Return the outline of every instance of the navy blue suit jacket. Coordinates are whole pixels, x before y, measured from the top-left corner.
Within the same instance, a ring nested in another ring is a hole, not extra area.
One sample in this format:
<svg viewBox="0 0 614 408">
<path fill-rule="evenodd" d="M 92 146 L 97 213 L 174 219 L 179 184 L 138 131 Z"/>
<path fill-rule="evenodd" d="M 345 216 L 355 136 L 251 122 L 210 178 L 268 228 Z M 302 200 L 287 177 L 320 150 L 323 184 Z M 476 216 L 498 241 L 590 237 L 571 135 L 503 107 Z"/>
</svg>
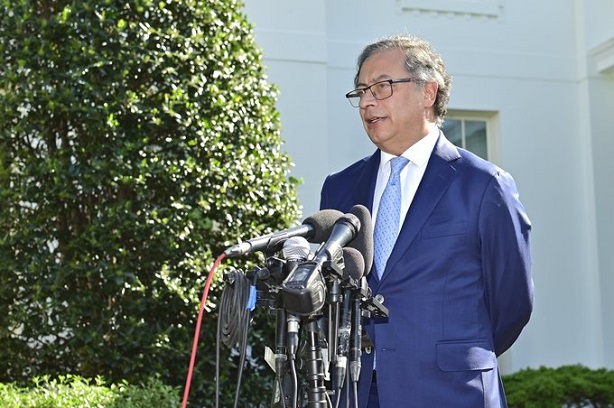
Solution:
<svg viewBox="0 0 614 408">
<path fill-rule="evenodd" d="M 533 308 L 533 286 L 529 242 L 530 222 L 519 199 L 515 183 L 511 176 L 493 164 L 455 146 L 440 133 L 423 178 L 408 212 L 381 280 L 373 273 L 367 278 L 374 295 L 382 295 L 390 317 L 365 320 L 365 327 L 377 353 L 377 382 L 381 408 L 414 407 L 506 407 L 496 358 L 512 345 L 528 321 Z M 380 156 L 377 152 L 326 178 L 321 193 L 321 209 L 331 208 L 347 213 L 353 205 L 360 204 L 371 210 Z M 360 408 L 366 406 L 373 367 L 373 353 L 363 352 L 359 391 Z"/>
</svg>

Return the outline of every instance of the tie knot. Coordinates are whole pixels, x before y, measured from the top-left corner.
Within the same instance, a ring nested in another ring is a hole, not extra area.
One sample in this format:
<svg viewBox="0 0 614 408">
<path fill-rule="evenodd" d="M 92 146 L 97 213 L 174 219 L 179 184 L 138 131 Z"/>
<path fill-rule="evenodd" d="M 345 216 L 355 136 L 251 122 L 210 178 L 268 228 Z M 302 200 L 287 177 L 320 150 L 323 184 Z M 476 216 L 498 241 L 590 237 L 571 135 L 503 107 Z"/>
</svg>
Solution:
<svg viewBox="0 0 614 408">
<path fill-rule="evenodd" d="M 408 159 L 402 156 L 400 156 L 392 159 L 391 160 L 391 175 L 393 175 L 398 176 L 402 170 L 409 161 Z"/>
</svg>

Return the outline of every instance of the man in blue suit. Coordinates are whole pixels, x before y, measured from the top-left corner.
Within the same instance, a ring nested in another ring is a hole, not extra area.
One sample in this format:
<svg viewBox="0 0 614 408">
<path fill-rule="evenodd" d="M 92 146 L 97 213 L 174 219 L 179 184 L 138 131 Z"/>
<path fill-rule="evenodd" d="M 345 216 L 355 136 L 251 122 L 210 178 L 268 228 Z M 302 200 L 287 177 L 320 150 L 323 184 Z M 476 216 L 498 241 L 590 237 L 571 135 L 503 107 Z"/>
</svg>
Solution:
<svg viewBox="0 0 614 408">
<path fill-rule="evenodd" d="M 360 408 L 436 407 L 506 407 L 506 402 L 496 358 L 513 344 L 530 318 L 533 306 L 533 287 L 529 241 L 531 224 L 521 203 L 513 178 L 497 166 L 453 145 L 440 130 L 449 100 L 451 79 L 441 58 L 425 40 L 410 36 L 398 36 L 384 39 L 367 46 L 359 57 L 354 90 L 345 95 L 359 111 L 366 133 L 378 149 L 375 153 L 328 177 L 321 188 L 321 207 L 347 212 L 358 203 L 371 210 L 375 227 L 375 260 L 368 281 L 374 295 L 380 295 L 390 314 L 387 318 L 365 319 L 364 326 L 374 347 L 364 349 L 357 397 L 351 393 L 352 407 L 356 399 Z M 396 204 L 391 205 L 387 187 L 390 178 L 392 158 L 405 157 L 395 184 L 400 186 Z M 393 238 L 378 238 L 378 220 L 388 225 L 380 228 L 394 231 Z M 383 249 L 386 240 L 392 240 L 393 247 L 389 255 Z"/>
</svg>

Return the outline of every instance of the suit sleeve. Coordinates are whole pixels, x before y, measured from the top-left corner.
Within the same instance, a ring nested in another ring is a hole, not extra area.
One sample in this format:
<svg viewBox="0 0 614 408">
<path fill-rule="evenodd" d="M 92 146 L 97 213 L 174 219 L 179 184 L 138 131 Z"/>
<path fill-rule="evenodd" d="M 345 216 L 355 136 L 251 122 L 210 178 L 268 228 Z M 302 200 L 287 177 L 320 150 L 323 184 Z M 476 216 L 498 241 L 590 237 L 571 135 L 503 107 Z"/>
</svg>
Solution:
<svg viewBox="0 0 614 408">
<path fill-rule="evenodd" d="M 485 283 L 485 295 L 491 318 L 496 355 L 499 355 L 506 351 L 516 340 L 524 327 L 528 322 L 533 309 L 534 289 L 531 271 L 530 235 L 531 224 L 523 206 L 519 200 L 515 183 L 511 176 L 503 171 L 493 175 L 485 193 L 480 212 L 479 229 L 482 259 L 482 271 Z"/>
<path fill-rule="evenodd" d="M 329 208 L 328 199 L 328 189 L 327 191 L 328 182 L 330 178 L 330 176 L 328 176 L 325 180 L 322 186 L 320 194 L 320 210 Z"/>
</svg>

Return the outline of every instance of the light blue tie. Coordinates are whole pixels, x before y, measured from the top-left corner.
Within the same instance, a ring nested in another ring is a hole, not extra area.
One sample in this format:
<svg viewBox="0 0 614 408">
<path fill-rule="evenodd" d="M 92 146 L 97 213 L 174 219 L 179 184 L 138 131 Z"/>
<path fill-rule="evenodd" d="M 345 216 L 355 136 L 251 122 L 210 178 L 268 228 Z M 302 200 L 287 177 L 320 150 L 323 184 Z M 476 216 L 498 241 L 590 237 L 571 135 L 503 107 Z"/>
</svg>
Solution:
<svg viewBox="0 0 614 408">
<path fill-rule="evenodd" d="M 374 231 L 374 252 L 375 268 L 378 275 L 381 278 L 385 268 L 387 261 L 394 246 L 399 230 L 401 199 L 401 194 L 400 173 L 410 160 L 400 156 L 391 159 L 391 171 L 389 179 L 381 198 L 377 215 Z"/>
</svg>

